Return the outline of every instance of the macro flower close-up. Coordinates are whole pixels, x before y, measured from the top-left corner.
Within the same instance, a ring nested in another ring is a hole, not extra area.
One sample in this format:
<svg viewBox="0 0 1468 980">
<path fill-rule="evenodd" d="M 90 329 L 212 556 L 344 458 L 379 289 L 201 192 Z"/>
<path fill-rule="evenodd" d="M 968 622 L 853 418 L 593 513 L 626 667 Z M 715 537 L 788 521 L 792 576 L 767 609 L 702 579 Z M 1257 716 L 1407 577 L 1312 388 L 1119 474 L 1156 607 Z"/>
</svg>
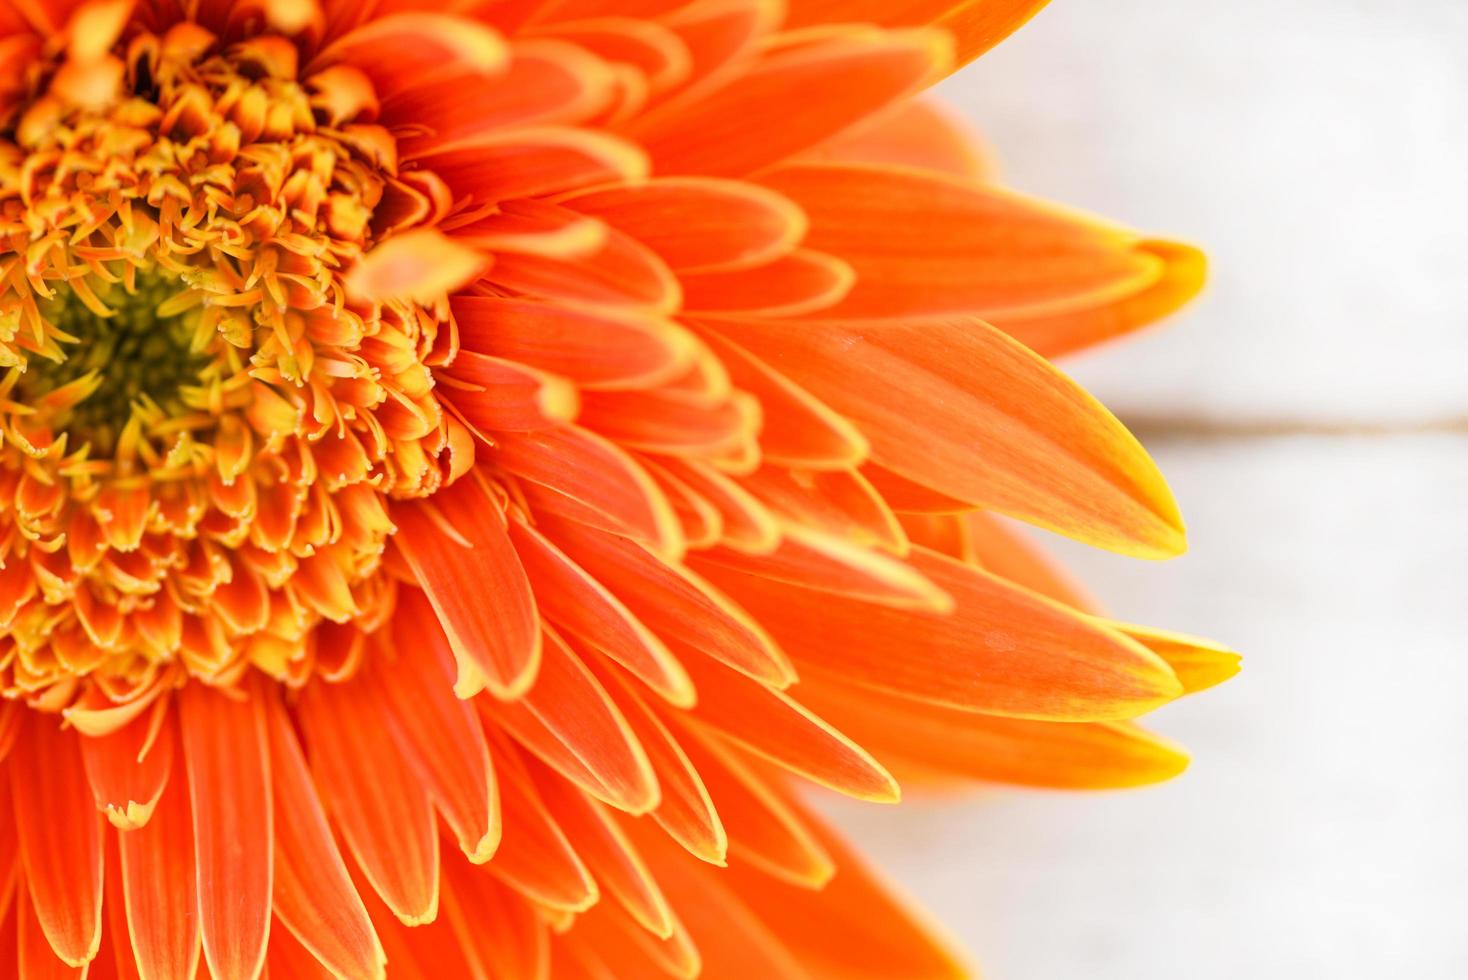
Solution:
<svg viewBox="0 0 1468 980">
<path fill-rule="evenodd" d="M 998 43 L 1044 5 L 1034 0 L 14 0 L 0 8 L 0 693 L 0 973 L 28 978 L 770 978 L 936 980 L 969 976 L 968 954 L 910 909 L 810 804 L 818 788 L 873 802 L 971 783 L 1091 790 L 1152 784 L 1182 772 L 1187 754 L 1133 719 L 1234 674 L 1238 657 L 1214 642 L 1112 618 L 1035 545 L 1021 523 L 1139 559 L 1171 558 L 1185 549 L 1179 506 L 1138 440 L 1050 360 L 1167 316 L 1201 289 L 1205 262 L 1195 249 L 1002 189 L 986 148 L 922 92 Z"/>
</svg>

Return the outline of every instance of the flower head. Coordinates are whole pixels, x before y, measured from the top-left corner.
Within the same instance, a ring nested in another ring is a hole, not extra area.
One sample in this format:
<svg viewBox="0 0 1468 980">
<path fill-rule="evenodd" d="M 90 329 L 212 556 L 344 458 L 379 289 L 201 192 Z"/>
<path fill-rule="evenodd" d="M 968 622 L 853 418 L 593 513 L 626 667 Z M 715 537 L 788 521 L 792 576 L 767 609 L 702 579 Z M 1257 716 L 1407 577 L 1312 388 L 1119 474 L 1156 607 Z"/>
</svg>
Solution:
<svg viewBox="0 0 1468 980">
<path fill-rule="evenodd" d="M 255 976 L 578 976 L 956 976 L 962 969 L 802 804 L 792 776 L 864 799 L 896 800 L 896 776 L 1080 787 L 1147 783 L 1176 773 L 1185 757 L 1128 720 L 1232 672 L 1234 656 L 1203 641 L 1108 621 L 998 514 L 1146 558 L 1181 551 L 1182 524 L 1162 477 L 1117 421 L 1044 359 L 1169 313 L 1202 281 L 1198 254 L 998 190 L 960 129 L 912 96 L 1012 30 L 1040 4 L 769 0 L 23 0 L 0 11 L 0 693 L 0 752 L 15 822 L 0 851 L 21 976 L 48 976 L 98 960 L 147 978 Z"/>
</svg>

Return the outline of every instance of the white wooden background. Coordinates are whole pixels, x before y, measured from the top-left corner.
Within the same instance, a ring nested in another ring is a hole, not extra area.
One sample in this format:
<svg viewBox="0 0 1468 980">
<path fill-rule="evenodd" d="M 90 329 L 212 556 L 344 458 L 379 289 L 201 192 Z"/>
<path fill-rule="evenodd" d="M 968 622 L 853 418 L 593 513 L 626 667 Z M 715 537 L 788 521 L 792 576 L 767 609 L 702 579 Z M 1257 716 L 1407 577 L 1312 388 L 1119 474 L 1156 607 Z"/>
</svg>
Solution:
<svg viewBox="0 0 1468 980">
<path fill-rule="evenodd" d="M 990 134 L 1012 185 L 1207 245 L 1215 268 L 1205 301 L 1166 328 L 1070 363 L 1069 368 L 1138 429 L 1172 480 L 1190 522 L 1191 554 L 1154 566 L 1069 547 L 1062 549 L 1119 616 L 1220 637 L 1246 653 L 1246 672 L 1225 687 L 1157 713 L 1155 725 L 1194 750 L 1194 768 L 1179 781 L 1152 790 L 1081 797 L 1011 791 L 889 809 L 832 804 L 843 824 L 968 946 L 993 980 L 1463 979 L 1468 976 L 1468 148 L 1468 0 L 1057 0 L 1030 25 L 946 87 L 946 96 Z"/>
</svg>

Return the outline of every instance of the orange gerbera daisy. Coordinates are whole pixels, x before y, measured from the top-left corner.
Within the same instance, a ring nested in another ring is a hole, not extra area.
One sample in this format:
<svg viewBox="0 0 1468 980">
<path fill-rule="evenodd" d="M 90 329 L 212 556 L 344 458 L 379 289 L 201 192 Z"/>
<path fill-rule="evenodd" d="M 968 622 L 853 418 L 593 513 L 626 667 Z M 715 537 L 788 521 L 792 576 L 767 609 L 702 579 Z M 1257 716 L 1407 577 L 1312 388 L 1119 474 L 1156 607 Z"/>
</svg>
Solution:
<svg viewBox="0 0 1468 980">
<path fill-rule="evenodd" d="M 961 132 L 910 97 L 1018 26 L 1040 0 L 7 0 L 0 12 L 0 789 L 0 947 L 22 976 L 196 977 L 299 977 L 629 977 L 936 978 L 962 974 L 950 951 L 887 894 L 795 794 L 791 774 L 863 799 L 896 800 L 894 775 L 1076 787 L 1142 784 L 1181 770 L 1181 752 L 1125 721 L 1233 671 L 1233 655 L 1205 643 L 1106 621 L 996 514 L 1142 557 L 1180 552 L 1182 525 L 1162 478 L 1123 427 L 1041 357 L 1137 326 L 1184 302 L 1202 278 L 1198 255 L 995 189 Z"/>
</svg>

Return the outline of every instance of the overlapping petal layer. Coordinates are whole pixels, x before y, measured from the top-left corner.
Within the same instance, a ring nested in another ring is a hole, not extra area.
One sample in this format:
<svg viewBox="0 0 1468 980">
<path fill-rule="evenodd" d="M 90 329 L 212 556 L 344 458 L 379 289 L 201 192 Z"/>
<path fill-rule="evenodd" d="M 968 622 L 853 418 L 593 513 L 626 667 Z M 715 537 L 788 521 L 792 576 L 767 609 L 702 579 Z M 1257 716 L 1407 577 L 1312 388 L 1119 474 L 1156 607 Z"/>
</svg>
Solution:
<svg viewBox="0 0 1468 980">
<path fill-rule="evenodd" d="M 1141 785 L 1175 775 L 1187 756 L 1130 719 L 1233 673 L 1237 658 L 1213 643 L 1110 620 L 1000 514 L 1125 553 L 1161 558 L 1182 550 L 1182 523 L 1162 476 L 1118 421 L 1043 358 L 1141 326 L 1189 299 L 1202 281 L 1197 253 L 997 190 L 986 155 L 915 93 L 1019 27 L 1039 2 L 815 0 L 27 0 L 0 10 L 0 682 L 0 932 L 21 976 L 258 977 L 609 977 L 956 978 L 965 970 L 945 940 L 904 909 L 797 795 L 802 781 L 868 800 L 895 801 L 899 782 L 991 781 L 1071 788 Z"/>
</svg>

